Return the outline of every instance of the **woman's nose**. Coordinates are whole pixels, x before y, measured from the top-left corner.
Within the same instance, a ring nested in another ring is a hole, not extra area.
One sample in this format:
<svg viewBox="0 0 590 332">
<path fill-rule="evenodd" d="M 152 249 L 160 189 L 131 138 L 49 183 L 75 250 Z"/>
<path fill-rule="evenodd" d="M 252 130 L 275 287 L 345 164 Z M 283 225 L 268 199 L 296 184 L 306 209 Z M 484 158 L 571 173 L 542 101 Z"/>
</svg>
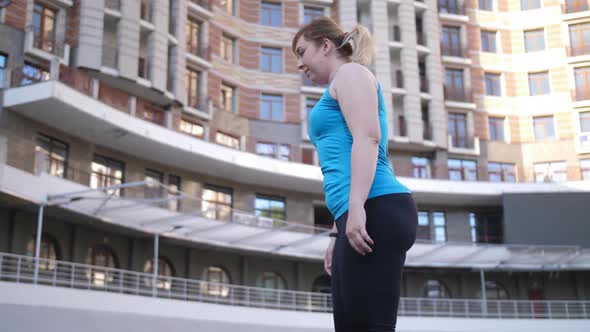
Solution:
<svg viewBox="0 0 590 332">
<path fill-rule="evenodd" d="M 299 60 L 298 58 L 297 65 L 298 70 L 302 71 L 303 69 L 303 65 L 300 58 Z"/>
</svg>

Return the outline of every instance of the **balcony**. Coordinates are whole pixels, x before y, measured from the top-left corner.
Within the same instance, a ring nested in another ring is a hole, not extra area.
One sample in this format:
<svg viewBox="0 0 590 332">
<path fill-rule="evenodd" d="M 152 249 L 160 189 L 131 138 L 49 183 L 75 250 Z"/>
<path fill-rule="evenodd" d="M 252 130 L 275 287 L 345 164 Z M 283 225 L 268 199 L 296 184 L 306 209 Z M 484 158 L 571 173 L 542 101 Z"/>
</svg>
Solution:
<svg viewBox="0 0 590 332">
<path fill-rule="evenodd" d="M 433 132 L 432 125 L 429 123 L 431 122 L 423 122 L 423 139 L 427 141 L 432 141 L 433 139 Z"/>
<path fill-rule="evenodd" d="M 121 0 L 105 0 L 105 8 L 115 11 L 120 12 L 121 6 Z"/>
<path fill-rule="evenodd" d="M 441 44 L 441 52 L 443 56 L 464 57 L 465 57 L 466 52 L 465 48 L 461 47 L 453 47 L 446 45 Z"/>
<path fill-rule="evenodd" d="M 444 96 L 446 100 L 451 101 L 463 102 L 472 103 L 473 101 L 472 95 L 470 90 L 466 89 L 453 88 L 449 88 L 446 86 L 444 86 Z"/>
<path fill-rule="evenodd" d="M 118 70 L 118 49 L 117 47 L 107 46 L 103 44 L 102 51 L 102 66 L 112 69 Z"/>
<path fill-rule="evenodd" d="M 429 81 L 427 77 L 423 75 L 420 75 L 419 82 L 420 80 L 420 91 L 424 93 L 429 93 Z"/>
<path fill-rule="evenodd" d="M 407 125 L 405 117 L 402 113 L 398 117 L 397 126 L 395 126 L 395 135 L 401 137 L 407 137 Z"/>
<path fill-rule="evenodd" d="M 148 80 L 150 79 L 150 60 L 144 57 L 140 57 L 138 60 L 138 77 Z"/>
<path fill-rule="evenodd" d="M 572 100 L 577 101 L 583 101 L 590 100 L 590 90 L 586 89 L 575 89 L 571 91 L 572 96 Z"/>
<path fill-rule="evenodd" d="M 60 63 L 65 65 L 69 63 L 70 45 L 65 43 L 65 36 L 57 35 L 53 32 L 42 32 L 38 33 L 32 28 L 28 28 L 25 32 L 25 53 L 29 53 L 51 62 L 58 56 Z"/>
<path fill-rule="evenodd" d="M 567 53 L 569 57 L 572 57 L 586 55 L 590 55 L 590 44 L 582 44 L 580 45 L 568 46 L 567 49 Z"/>
<path fill-rule="evenodd" d="M 448 149 L 449 153 L 465 154 L 470 155 L 480 155 L 480 143 L 478 137 L 458 136 L 448 135 Z"/>
<path fill-rule="evenodd" d="M 152 2 L 149 0 L 141 0 L 140 9 L 140 19 L 147 22 L 153 22 L 153 9 Z"/>
<path fill-rule="evenodd" d="M 200 58 L 206 61 L 211 61 L 210 47 L 200 44 L 196 44 L 198 45 L 187 45 L 186 50 L 186 54 L 192 56 Z"/>
<path fill-rule="evenodd" d="M 398 69 L 394 71 L 394 74 L 392 80 L 395 88 L 402 89 L 404 89 L 404 80 L 403 71 L 400 69 Z"/>
<path fill-rule="evenodd" d="M 417 40 L 417 44 L 422 46 L 426 46 L 426 38 L 425 34 L 421 32 L 417 32 L 416 35 Z"/>
<path fill-rule="evenodd" d="M 442 14 L 463 15 L 466 13 L 464 4 L 460 4 L 456 2 L 452 2 L 444 3 L 444 4 L 439 2 L 439 13 Z"/>
<path fill-rule="evenodd" d="M 570 1 L 566 0 L 565 3 L 561 4 L 561 9 L 563 14 L 568 14 L 586 11 L 589 10 L 589 5 L 588 0 L 580 0 Z"/>
</svg>

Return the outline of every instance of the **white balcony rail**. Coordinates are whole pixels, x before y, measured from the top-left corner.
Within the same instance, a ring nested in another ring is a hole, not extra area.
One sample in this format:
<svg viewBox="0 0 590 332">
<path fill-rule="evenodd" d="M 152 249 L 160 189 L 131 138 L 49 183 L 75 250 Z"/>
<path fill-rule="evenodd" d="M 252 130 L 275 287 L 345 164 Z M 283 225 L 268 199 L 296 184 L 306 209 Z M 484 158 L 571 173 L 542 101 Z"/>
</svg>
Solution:
<svg viewBox="0 0 590 332">
<path fill-rule="evenodd" d="M 43 285 L 135 295 L 249 307 L 329 313 L 333 310 L 330 294 L 285 290 L 280 290 L 225 284 L 181 278 L 159 276 L 156 283 L 152 274 L 54 260 L 40 259 L 40 265 L 46 268 L 39 272 L 37 283 Z M 529 319 L 533 318 L 554 319 L 590 319 L 590 301 L 537 301 L 515 300 L 489 300 L 451 299 L 400 298 L 399 314 L 406 316 L 422 316 L 484 318 L 516 318 Z M 34 257 L 4 253 L 0 253 L 0 281 L 23 283 L 32 283 L 34 279 Z"/>
</svg>

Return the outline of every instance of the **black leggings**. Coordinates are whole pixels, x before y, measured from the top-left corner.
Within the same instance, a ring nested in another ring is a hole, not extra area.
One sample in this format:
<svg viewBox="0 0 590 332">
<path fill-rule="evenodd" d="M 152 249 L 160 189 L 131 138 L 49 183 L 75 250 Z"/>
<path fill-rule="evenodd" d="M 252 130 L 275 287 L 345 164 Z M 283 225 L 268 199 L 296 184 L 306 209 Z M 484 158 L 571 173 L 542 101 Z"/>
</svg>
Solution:
<svg viewBox="0 0 590 332">
<path fill-rule="evenodd" d="M 335 221 L 338 231 L 332 258 L 332 288 L 334 323 L 336 332 L 364 332 L 395 331 L 400 293 L 401 275 L 407 252 L 415 241 L 417 224 L 417 209 L 411 194 L 399 193 L 384 195 L 368 199 L 365 204 L 367 232 L 374 242 L 372 253 L 362 256 L 352 248 L 345 234 L 348 213 L 344 214 Z"/>
</svg>

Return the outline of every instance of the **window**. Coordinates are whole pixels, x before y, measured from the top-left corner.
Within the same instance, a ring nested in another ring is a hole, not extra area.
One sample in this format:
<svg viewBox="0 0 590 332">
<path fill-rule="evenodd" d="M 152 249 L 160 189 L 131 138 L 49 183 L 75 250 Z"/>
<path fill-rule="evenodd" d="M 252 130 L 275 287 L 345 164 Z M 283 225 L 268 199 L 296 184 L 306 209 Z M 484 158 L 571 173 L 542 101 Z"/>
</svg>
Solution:
<svg viewBox="0 0 590 332">
<path fill-rule="evenodd" d="M 240 142 L 239 138 L 217 131 L 215 139 L 216 143 L 235 149 L 240 149 Z"/>
<path fill-rule="evenodd" d="M 481 10 L 492 11 L 493 9 L 493 0 L 478 0 L 478 8 Z"/>
<path fill-rule="evenodd" d="M 319 100 L 319 99 L 311 97 L 306 97 L 306 115 L 307 125 L 308 131 L 310 127 L 309 126 L 310 114 L 313 109 Z"/>
<path fill-rule="evenodd" d="M 35 173 L 45 172 L 54 176 L 65 178 L 67 177 L 69 148 L 67 144 L 54 138 L 39 134 L 36 139 L 35 156 Z"/>
<path fill-rule="evenodd" d="M 228 285 L 230 284 L 230 280 L 229 275 L 226 270 L 220 267 L 215 266 L 211 266 L 204 270 L 202 280 L 205 280 L 201 284 L 201 292 L 206 295 L 212 296 L 223 297 L 228 297 L 230 289 Z"/>
<path fill-rule="evenodd" d="M 494 281 L 485 281 L 486 296 L 486 300 L 505 300 L 509 299 L 508 293 L 504 287 L 498 283 Z M 476 298 L 482 298 L 481 288 L 476 293 Z"/>
<path fill-rule="evenodd" d="M 282 7 L 280 3 L 262 2 L 261 4 L 260 23 L 263 25 L 273 26 L 278 27 L 282 25 Z"/>
<path fill-rule="evenodd" d="M 463 69 L 451 69 L 447 68 L 445 71 L 445 97 L 451 100 L 465 101 L 464 77 Z"/>
<path fill-rule="evenodd" d="M 571 48 L 570 53 L 571 56 L 577 56 L 586 54 L 590 54 L 590 21 L 585 23 L 573 24 L 569 26 L 570 48 Z"/>
<path fill-rule="evenodd" d="M 429 212 L 425 211 L 419 211 L 418 214 L 418 223 L 416 237 L 417 239 L 426 240 L 430 240 L 431 238 L 431 230 L 430 225 Z"/>
<path fill-rule="evenodd" d="M 443 26 L 442 31 L 442 54 L 449 56 L 462 56 L 461 44 L 460 29 L 459 27 Z"/>
<path fill-rule="evenodd" d="M 450 292 L 448 288 L 442 281 L 436 280 L 428 280 L 422 288 L 420 293 L 421 293 L 420 297 L 427 298 L 435 299 L 444 298 L 451 298 Z"/>
<path fill-rule="evenodd" d="M 168 189 L 167 191 L 169 200 L 168 203 L 168 209 L 175 211 L 180 211 L 181 207 L 181 197 L 182 199 L 181 192 L 182 188 L 181 187 L 181 180 L 180 176 L 169 174 L 168 177 Z"/>
<path fill-rule="evenodd" d="M 149 0 L 140 0 L 140 18 L 145 21 L 152 22 L 153 12 L 153 2 Z"/>
<path fill-rule="evenodd" d="M 201 125 L 186 119 L 181 119 L 180 122 L 180 130 L 183 132 L 195 137 L 200 138 L 204 138 L 204 133 L 205 131 L 204 126 Z"/>
<path fill-rule="evenodd" d="M 428 158 L 420 157 L 412 157 L 413 177 L 416 178 L 431 178 L 430 160 Z"/>
<path fill-rule="evenodd" d="M 575 100 L 577 101 L 586 100 L 590 100 L 590 66 L 585 67 L 578 67 L 574 69 L 575 87 Z"/>
<path fill-rule="evenodd" d="M 433 140 L 432 127 L 429 118 L 430 118 L 429 113 L 429 102 L 421 102 L 421 116 L 423 127 L 423 140 Z M 400 132 L 406 137 L 406 131 L 407 127 L 406 123 L 405 118 L 402 113 L 400 116 L 400 122 L 399 124 L 400 128 Z"/>
<path fill-rule="evenodd" d="M 263 291 L 264 295 L 264 300 L 267 302 L 277 302 L 279 299 L 279 294 L 276 290 L 281 290 L 286 289 L 286 283 L 283 277 L 278 274 L 274 272 L 265 272 L 259 276 L 256 283 L 257 287 L 267 289 Z"/>
<path fill-rule="evenodd" d="M 579 114 L 580 128 L 580 132 L 583 133 L 590 133 L 590 111 L 588 112 L 580 112 Z"/>
<path fill-rule="evenodd" d="M 87 250 L 86 261 L 86 265 L 90 266 L 86 272 L 86 276 L 90 281 L 90 282 L 96 286 L 104 286 L 113 282 L 116 272 L 109 269 L 113 269 L 118 268 L 117 260 L 111 248 L 105 245 L 97 245 Z"/>
<path fill-rule="evenodd" d="M 466 148 L 468 147 L 467 128 L 467 115 L 460 113 L 448 113 L 448 131 L 451 138 L 453 147 Z"/>
<path fill-rule="evenodd" d="M 290 161 L 290 146 L 286 144 L 279 144 L 279 145 L 272 143 L 265 143 L 257 142 L 256 145 L 256 153 L 259 155 L 268 157 L 273 158 L 277 158 L 281 160 Z"/>
<path fill-rule="evenodd" d="M 438 1 L 439 7 L 439 12 L 442 13 L 458 14 L 462 13 L 459 6 L 457 2 L 457 0 L 440 0 Z"/>
<path fill-rule="evenodd" d="M 580 160 L 580 166 L 582 178 L 582 180 L 587 181 L 589 181 L 590 179 L 590 159 L 582 159 L 584 160 Z"/>
<path fill-rule="evenodd" d="M 41 243 L 39 255 L 39 270 L 52 270 L 56 268 L 56 260 L 59 260 L 61 258 L 57 242 L 53 237 L 46 233 L 42 233 L 41 239 Z M 33 235 L 27 244 L 26 251 L 26 255 L 30 257 L 35 257 L 36 253 L 36 235 Z"/>
<path fill-rule="evenodd" d="M 194 108 L 199 108 L 199 85 L 200 73 L 187 67 L 186 74 L 186 78 L 187 100 L 187 106 Z"/>
<path fill-rule="evenodd" d="M 529 91 L 531 96 L 550 94 L 549 73 L 547 72 L 540 72 L 538 73 L 528 73 Z"/>
<path fill-rule="evenodd" d="M 448 165 L 449 179 L 457 181 L 477 181 L 477 165 L 476 161 L 470 160 L 448 159 Z"/>
<path fill-rule="evenodd" d="M 516 182 L 515 165 L 513 164 L 504 163 L 488 162 L 488 171 L 489 181 L 494 182 Z"/>
<path fill-rule="evenodd" d="M 6 87 L 8 86 L 8 82 L 5 80 L 8 80 L 8 77 L 5 77 L 5 70 L 7 66 L 7 56 L 4 54 L 0 53 L 0 88 Z"/>
<path fill-rule="evenodd" d="M 471 240 L 475 243 L 503 243 L 503 226 L 502 215 L 490 213 L 486 214 L 480 213 L 477 214 L 473 213 L 469 213 L 469 218 L 471 233 Z"/>
<path fill-rule="evenodd" d="M 57 11 L 35 2 L 34 7 L 32 21 L 32 27 L 34 35 L 34 47 L 49 52 L 54 52 L 56 45 L 56 21 Z"/>
<path fill-rule="evenodd" d="M 189 18 L 186 22 L 186 40 L 187 44 L 186 47 L 188 52 L 195 55 L 201 55 L 200 48 L 200 37 L 201 23 L 193 18 Z"/>
<path fill-rule="evenodd" d="M 228 112 L 235 112 L 235 92 L 234 94 L 235 88 L 224 83 L 222 83 L 221 88 L 220 99 L 221 97 L 220 104 L 222 109 Z"/>
<path fill-rule="evenodd" d="M 261 98 L 260 115 L 260 120 L 282 121 L 284 120 L 283 103 L 283 97 L 279 95 L 262 94 Z"/>
<path fill-rule="evenodd" d="M 239 0 L 220 0 L 220 4 L 224 10 L 228 13 L 232 15 L 236 15 L 237 11 L 237 1 Z"/>
<path fill-rule="evenodd" d="M 556 182 L 567 181 L 566 161 L 557 161 L 559 162 L 536 163 L 534 164 L 535 180 L 537 182 Z"/>
<path fill-rule="evenodd" d="M 565 0 L 565 5 L 566 13 L 573 13 L 583 11 L 585 11 L 589 9 L 589 5 L 587 1 L 585 0 Z"/>
<path fill-rule="evenodd" d="M 542 116 L 538 117 L 533 117 L 533 121 L 534 131 L 535 140 L 540 141 L 540 140 L 555 139 L 556 137 L 554 127 L 554 123 L 553 116 Z"/>
<path fill-rule="evenodd" d="M 124 179 L 124 170 L 125 166 L 123 162 L 97 155 L 95 155 L 91 167 L 91 176 L 90 187 L 95 189 L 123 184 Z M 121 195 L 121 189 L 110 189 L 107 193 L 119 196 Z"/>
<path fill-rule="evenodd" d="M 541 51 L 545 50 L 544 29 L 537 29 L 533 30 L 524 31 L 525 52 L 530 52 Z"/>
<path fill-rule="evenodd" d="M 504 132 L 504 118 L 498 117 L 490 117 L 488 118 L 489 130 L 489 140 L 492 141 L 505 141 Z"/>
<path fill-rule="evenodd" d="M 312 292 L 316 293 L 331 294 L 331 278 L 329 275 L 325 274 L 320 276 L 315 279 L 312 285 Z"/>
<path fill-rule="evenodd" d="M 158 199 L 163 198 L 163 189 L 162 185 L 164 181 L 164 174 L 159 171 L 151 169 L 145 169 L 145 180 L 150 181 L 152 184 L 145 187 L 144 192 L 144 197 L 148 199 Z"/>
<path fill-rule="evenodd" d="M 447 240 L 446 235 L 446 222 L 445 213 L 443 212 L 433 212 L 434 237 L 434 240 L 438 242 L 444 242 Z"/>
<path fill-rule="evenodd" d="M 491 96 L 501 96 L 501 86 L 500 82 L 501 76 L 500 74 L 492 73 L 485 73 L 485 85 L 486 95 Z"/>
<path fill-rule="evenodd" d="M 521 10 L 528 10 L 541 8 L 541 0 L 520 0 L 521 8 Z"/>
<path fill-rule="evenodd" d="M 236 53 L 237 48 L 236 45 L 236 41 L 235 39 L 224 34 L 223 34 L 221 39 L 220 54 L 221 57 L 228 62 L 236 64 L 237 60 Z"/>
<path fill-rule="evenodd" d="M 481 48 L 483 52 L 487 52 L 496 53 L 497 51 L 496 40 L 497 32 L 495 31 L 490 31 L 482 30 L 481 33 Z"/>
<path fill-rule="evenodd" d="M 260 69 L 265 72 L 282 73 L 282 49 L 278 48 L 261 47 Z"/>
<path fill-rule="evenodd" d="M 304 6 L 303 23 L 304 24 L 310 23 L 312 21 L 317 18 L 324 16 L 324 10 L 323 8 L 315 7 Z"/>
<path fill-rule="evenodd" d="M 206 184 L 202 191 L 202 207 L 203 215 L 207 218 L 216 220 L 227 221 L 231 221 L 231 213 L 233 202 L 233 190 L 230 188 Z"/>
<path fill-rule="evenodd" d="M 26 62 L 22 70 L 22 76 L 20 81 L 20 85 L 26 85 L 37 82 L 46 81 L 50 79 L 50 73 L 46 70 L 38 66 Z"/>
<path fill-rule="evenodd" d="M 158 270 L 157 272 L 158 276 L 156 286 L 159 289 L 170 290 L 172 286 L 172 279 L 175 275 L 173 267 L 169 260 L 164 257 L 158 257 Z M 144 273 L 154 274 L 154 260 L 150 258 L 144 265 Z M 153 278 L 145 276 L 144 279 L 144 284 L 146 287 L 153 288 Z"/>
<path fill-rule="evenodd" d="M 285 202 L 284 198 L 268 196 L 264 195 L 256 195 L 255 202 L 255 215 L 270 218 L 284 220 L 286 219 Z"/>
</svg>

